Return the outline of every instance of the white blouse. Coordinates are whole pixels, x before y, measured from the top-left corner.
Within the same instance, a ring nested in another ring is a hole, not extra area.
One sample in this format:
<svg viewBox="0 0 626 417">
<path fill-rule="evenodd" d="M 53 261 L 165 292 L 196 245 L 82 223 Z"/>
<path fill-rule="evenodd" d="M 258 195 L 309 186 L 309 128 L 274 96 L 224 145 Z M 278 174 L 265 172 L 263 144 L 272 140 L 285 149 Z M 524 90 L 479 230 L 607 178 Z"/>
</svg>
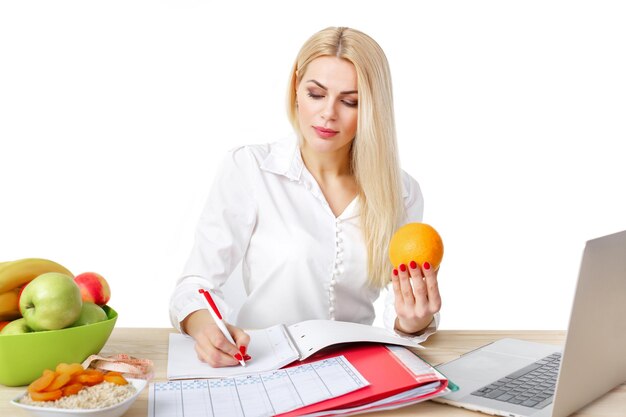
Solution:
<svg viewBox="0 0 626 417">
<path fill-rule="evenodd" d="M 375 317 L 373 302 L 379 297 L 380 289 L 368 285 L 365 244 L 360 228 L 357 196 L 337 218 L 330 208 L 316 181 L 304 165 L 296 136 L 270 144 L 242 146 L 229 152 L 218 172 L 198 224 L 194 246 L 170 300 L 170 316 L 173 325 L 180 330 L 180 323 L 188 314 L 205 307 L 197 292 L 199 288 L 210 289 L 223 315 L 229 316 L 229 307 L 220 288 L 241 261 L 243 282 L 247 297 L 241 306 L 235 325 L 244 328 L 265 328 L 279 323 L 290 324 L 309 319 L 327 319 L 372 324 Z M 422 221 L 423 199 L 418 183 L 403 171 L 403 197 L 407 214 L 406 222 Z M 396 316 L 393 304 L 393 291 L 389 284 L 384 317 L 385 327 L 392 329 Z M 419 338 L 423 340 L 436 330 L 438 313 L 428 331 Z"/>
</svg>

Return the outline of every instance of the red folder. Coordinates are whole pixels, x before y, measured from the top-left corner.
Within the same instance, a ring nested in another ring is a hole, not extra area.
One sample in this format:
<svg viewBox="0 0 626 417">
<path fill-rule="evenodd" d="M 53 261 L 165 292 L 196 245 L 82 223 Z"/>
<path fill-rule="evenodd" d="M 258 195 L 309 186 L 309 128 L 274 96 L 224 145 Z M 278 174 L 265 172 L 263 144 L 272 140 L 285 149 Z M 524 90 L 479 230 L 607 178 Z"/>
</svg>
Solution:
<svg viewBox="0 0 626 417">
<path fill-rule="evenodd" d="M 448 382 L 435 373 L 421 375 L 419 378 L 400 361 L 386 346 L 381 344 L 367 343 L 342 345 L 323 350 L 304 361 L 293 363 L 286 367 L 300 365 L 322 359 L 343 355 L 363 376 L 371 384 L 354 392 L 314 404 L 286 413 L 280 414 L 281 417 L 290 417 L 328 410 L 343 409 L 366 404 L 433 382 L 442 382 L 439 391 L 445 389 Z"/>
</svg>

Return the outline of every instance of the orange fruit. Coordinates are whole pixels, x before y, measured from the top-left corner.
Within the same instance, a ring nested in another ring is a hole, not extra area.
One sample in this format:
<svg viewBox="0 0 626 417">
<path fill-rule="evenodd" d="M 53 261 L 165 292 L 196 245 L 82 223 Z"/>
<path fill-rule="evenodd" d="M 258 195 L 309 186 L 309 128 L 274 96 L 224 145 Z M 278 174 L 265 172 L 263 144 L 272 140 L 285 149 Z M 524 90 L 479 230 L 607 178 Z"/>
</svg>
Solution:
<svg viewBox="0 0 626 417">
<path fill-rule="evenodd" d="M 408 266 L 411 261 L 415 261 L 418 265 L 422 266 L 427 261 L 433 269 L 438 269 L 443 257 L 443 242 L 438 232 L 430 225 L 423 223 L 408 223 L 399 228 L 392 237 L 389 246 L 389 257 L 392 264 L 397 269 L 401 263 Z"/>
</svg>

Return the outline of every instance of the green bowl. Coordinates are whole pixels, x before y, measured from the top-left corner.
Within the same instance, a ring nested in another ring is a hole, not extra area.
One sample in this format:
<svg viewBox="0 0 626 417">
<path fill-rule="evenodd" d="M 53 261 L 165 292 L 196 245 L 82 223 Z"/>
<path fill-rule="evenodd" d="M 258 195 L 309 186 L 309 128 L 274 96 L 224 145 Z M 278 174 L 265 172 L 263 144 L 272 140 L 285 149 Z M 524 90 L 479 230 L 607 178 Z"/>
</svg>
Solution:
<svg viewBox="0 0 626 417">
<path fill-rule="evenodd" d="M 13 335 L 0 335 L 0 384 L 8 386 L 20 386 L 27 385 L 42 375 L 44 369 L 55 369 L 58 363 L 82 363 L 89 355 L 98 353 L 106 343 L 115 325 L 117 318 L 117 312 L 108 306 L 103 306 L 109 320 L 92 324 L 57 330 L 43 331 Z"/>
</svg>

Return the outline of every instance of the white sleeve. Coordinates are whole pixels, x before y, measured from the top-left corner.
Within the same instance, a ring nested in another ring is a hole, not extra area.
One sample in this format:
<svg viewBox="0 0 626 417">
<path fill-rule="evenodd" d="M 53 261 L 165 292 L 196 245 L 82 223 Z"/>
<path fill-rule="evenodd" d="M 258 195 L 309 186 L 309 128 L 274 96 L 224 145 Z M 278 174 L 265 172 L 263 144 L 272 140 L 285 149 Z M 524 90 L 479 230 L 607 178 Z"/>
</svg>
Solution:
<svg viewBox="0 0 626 417">
<path fill-rule="evenodd" d="M 228 316 L 230 309 L 226 303 L 220 288 L 226 281 L 245 253 L 255 224 L 256 214 L 256 200 L 254 196 L 254 178 L 258 178 L 255 171 L 258 167 L 251 153 L 242 147 L 229 152 L 218 171 L 196 229 L 195 241 L 189 258 L 170 298 L 170 318 L 172 325 L 180 331 L 180 324 L 190 313 L 205 307 L 198 293 L 199 288 L 209 289 L 223 316 Z"/>
<path fill-rule="evenodd" d="M 424 202 L 420 187 L 417 181 L 403 171 L 402 174 L 403 185 L 405 190 L 404 199 L 406 214 L 404 224 L 412 222 L 421 222 L 423 217 Z M 383 315 L 383 320 L 385 327 L 394 331 L 398 334 L 412 339 L 419 342 L 426 340 L 430 335 L 436 332 L 439 324 L 439 313 L 435 314 L 433 320 L 424 333 L 418 336 L 409 335 L 396 331 L 394 327 L 397 316 L 394 305 L 395 297 L 391 283 L 389 283 L 385 289 L 386 294 L 385 303 L 385 307 Z"/>
</svg>

